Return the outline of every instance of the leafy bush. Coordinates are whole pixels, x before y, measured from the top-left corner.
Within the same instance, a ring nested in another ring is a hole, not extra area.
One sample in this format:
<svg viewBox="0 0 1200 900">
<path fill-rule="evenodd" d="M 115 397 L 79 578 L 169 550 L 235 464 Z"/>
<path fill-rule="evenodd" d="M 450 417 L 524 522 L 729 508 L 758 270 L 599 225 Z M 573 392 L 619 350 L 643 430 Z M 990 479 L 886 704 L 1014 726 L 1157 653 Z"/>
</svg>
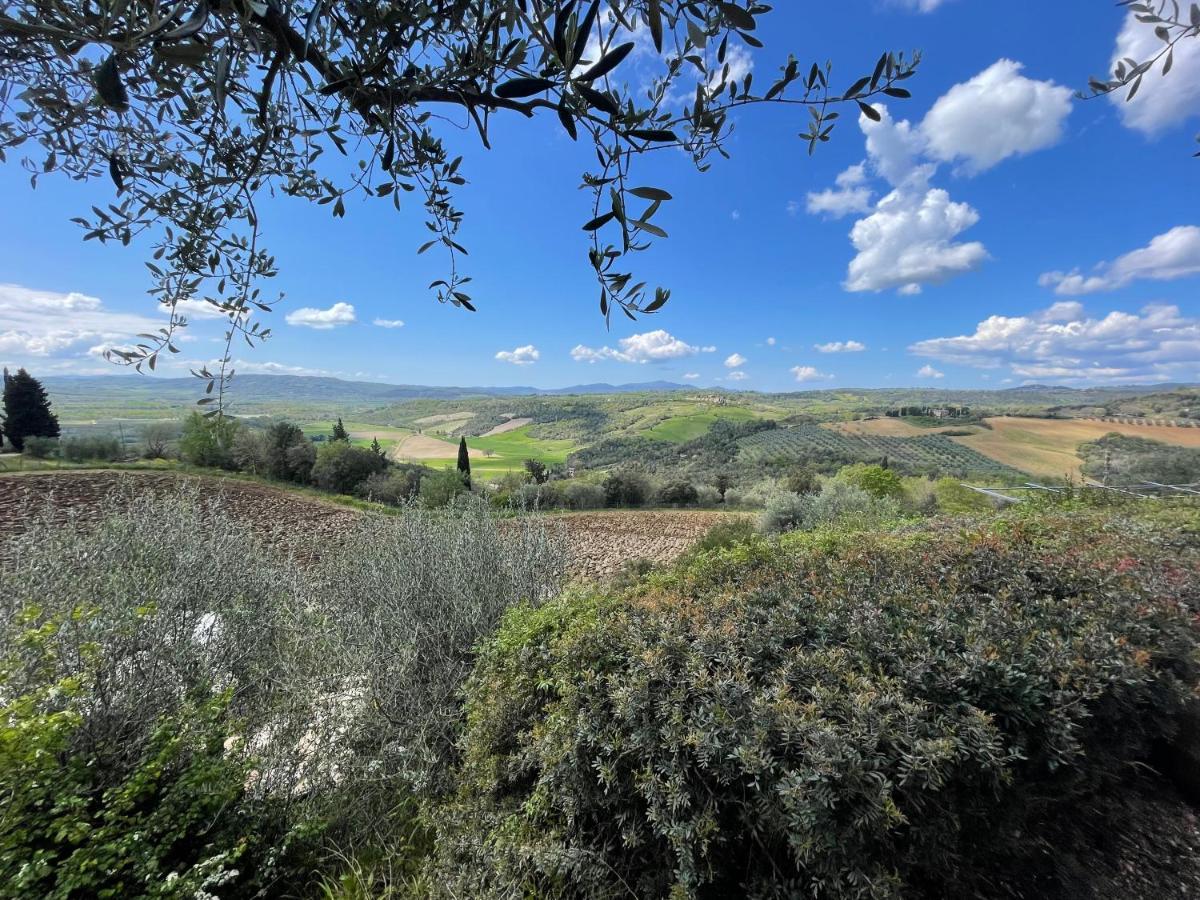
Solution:
<svg viewBox="0 0 1200 900">
<path fill-rule="evenodd" d="M 739 516 L 713 526 L 690 548 L 686 558 L 690 559 L 700 554 L 721 550 L 726 550 L 739 545 L 753 542 L 760 536 L 749 518 Z"/>
<path fill-rule="evenodd" d="M 605 491 L 601 485 L 579 481 L 571 481 L 562 486 L 561 493 L 565 505 L 572 510 L 587 510 L 603 508 L 606 502 Z"/>
<path fill-rule="evenodd" d="M 904 496 L 904 488 L 902 478 L 894 471 L 879 465 L 858 464 L 845 467 L 839 471 L 837 478 L 875 497 L 899 499 Z"/>
<path fill-rule="evenodd" d="M 410 876 L 426 848 L 413 791 L 445 787 L 461 722 L 460 685 L 474 663 L 474 648 L 493 631 L 502 611 L 520 601 L 539 604 L 559 590 L 566 556 L 560 539 L 530 518 L 497 521 L 472 497 L 433 513 L 417 507 L 346 533 L 339 550 L 301 568 L 228 518 L 218 496 L 186 493 L 172 496 L 114 495 L 79 521 L 38 518 L 6 548 L 14 554 L 0 569 L 0 782 L 0 897 L 191 897 L 309 896 L 326 858 L 381 854 L 391 871 Z"/>
<path fill-rule="evenodd" d="M 648 479 L 642 473 L 632 470 L 610 472 L 603 483 L 606 505 L 610 507 L 638 507 L 644 505 L 651 494 L 651 488 Z"/>
<path fill-rule="evenodd" d="M 470 492 L 462 476 L 458 471 L 451 469 L 446 469 L 425 475 L 420 481 L 419 494 L 420 502 L 427 508 L 438 508 L 447 506 L 459 496 Z"/>
<path fill-rule="evenodd" d="M 778 533 L 801 529 L 810 529 L 837 524 L 851 525 L 858 528 L 873 527 L 901 516 L 901 506 L 892 498 L 879 498 L 844 482 L 835 480 L 825 484 L 820 493 L 811 495 L 779 494 L 769 500 L 759 522 L 759 529 L 767 533 Z"/>
<path fill-rule="evenodd" d="M 206 417 L 194 411 L 185 421 L 179 441 L 180 456 L 184 461 L 197 466 L 230 469 L 237 468 L 232 452 L 239 427 L 238 420 L 225 416 Z"/>
<path fill-rule="evenodd" d="M 353 494 L 368 477 L 383 470 L 387 464 L 385 460 L 367 448 L 357 447 L 343 441 L 327 441 L 316 451 L 316 459 L 311 468 L 312 481 L 320 488 L 334 493 Z"/>
<path fill-rule="evenodd" d="M 682 481 L 674 481 L 663 486 L 658 490 L 656 499 L 660 504 L 679 507 L 696 505 L 698 498 L 697 490 L 690 482 Z"/>
<path fill-rule="evenodd" d="M 550 482 L 540 484 L 535 482 L 523 485 L 511 493 L 509 497 L 509 505 L 518 509 L 529 510 L 541 509 L 545 510 L 558 508 L 562 506 L 565 501 L 557 485 Z"/>
<path fill-rule="evenodd" d="M 312 476 L 316 460 L 316 449 L 300 427 L 288 422 L 276 422 L 268 428 L 265 436 L 266 474 L 279 480 L 307 483 Z M 323 473 L 325 477 L 343 486 L 336 490 L 340 493 L 347 493 L 357 485 L 361 478 L 346 487 L 343 478 L 350 479 L 356 477 L 349 473 L 363 465 L 359 460 L 340 459 L 337 465 L 329 465 Z M 330 468 L 339 470 L 337 474 L 330 472 Z"/>
<path fill-rule="evenodd" d="M 1098 440 L 1080 445 L 1079 454 L 1084 460 L 1082 468 L 1085 475 L 1114 484 L 1126 484 L 1150 481 L 1165 484 L 1189 484 L 1200 480 L 1200 448 L 1189 448 L 1174 446 L 1158 441 L 1115 433 L 1111 433 Z"/>
<path fill-rule="evenodd" d="M 402 464 L 392 464 L 385 471 L 373 473 L 357 486 L 357 494 L 370 501 L 392 505 L 401 505 L 417 497 L 423 476 L 433 474 L 432 470 L 420 465 Z"/>
<path fill-rule="evenodd" d="M 57 455 L 60 448 L 58 439 L 38 436 L 31 436 L 25 438 L 22 450 L 23 455 L 36 459 L 47 459 Z"/>
<path fill-rule="evenodd" d="M 80 436 L 71 437 L 61 441 L 59 447 L 59 453 L 63 458 L 73 462 L 96 461 L 114 461 L 122 459 L 124 455 L 123 447 L 116 437 L 110 436 Z"/>
<path fill-rule="evenodd" d="M 270 760 L 243 755 L 250 742 L 235 739 L 283 713 L 281 677 L 296 660 L 284 631 L 311 627 L 293 567 L 264 555 L 250 535 L 207 511 L 194 496 L 174 498 L 116 496 L 84 523 L 38 520 L 13 542 L 14 558 L 0 569 L 0 789 L 6 800 L 5 816 L 0 816 L 0 897 L 191 896 L 251 897 L 271 882 L 287 883 L 288 844 L 299 837 L 281 802 L 296 782 L 291 749 L 304 732 L 307 716 L 296 717 L 290 730 L 278 722 L 279 743 L 255 747 Z M 281 792 L 268 795 L 248 790 L 250 769 L 269 773 Z"/>
<path fill-rule="evenodd" d="M 576 596 L 508 613 L 469 682 L 460 789 L 434 812 L 440 827 L 439 873 L 455 896 L 853 898 L 978 896 L 1002 879 L 1008 887 L 1047 860 L 1039 830 L 1064 811 L 1077 823 L 1082 802 L 1109 792 L 1143 762 L 1196 687 L 1198 658 L 1191 611 L 1200 607 L 1200 553 L 1159 554 L 1162 535 L 1137 546 L 1127 524 L 1083 519 L 1023 522 L 1014 518 L 993 529 L 952 536 L 791 535 L 773 547 L 763 541 L 704 556 L 675 575 L 656 575 L 631 597 Z"/>
<path fill-rule="evenodd" d="M 821 489 L 821 481 L 815 469 L 810 466 L 800 466 L 794 468 L 785 476 L 784 485 L 787 491 L 797 494 L 809 494 L 818 493 Z"/>
</svg>

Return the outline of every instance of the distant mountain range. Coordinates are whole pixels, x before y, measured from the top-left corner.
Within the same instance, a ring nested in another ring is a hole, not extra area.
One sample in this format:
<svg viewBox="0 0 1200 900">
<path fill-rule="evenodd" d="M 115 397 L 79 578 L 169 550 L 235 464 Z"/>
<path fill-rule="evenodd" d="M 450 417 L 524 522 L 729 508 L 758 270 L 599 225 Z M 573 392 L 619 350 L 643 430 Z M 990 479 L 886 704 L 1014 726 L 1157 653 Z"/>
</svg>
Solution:
<svg viewBox="0 0 1200 900">
<path fill-rule="evenodd" d="M 493 387 L 474 386 L 470 387 L 409 385 L 354 381 L 318 376 L 246 374 L 234 376 L 231 391 L 236 402 L 253 404 L 280 401 L 306 402 L 337 399 L 352 401 L 385 403 L 413 399 L 432 399 L 453 400 L 473 397 L 604 394 L 690 390 L 690 386 L 664 381 L 623 384 L 594 383 L 549 389 L 527 386 Z M 47 376 L 41 380 L 53 397 L 64 401 L 85 402 L 90 399 L 110 399 L 119 394 L 130 401 L 193 401 L 202 389 L 202 383 L 193 377 L 165 378 L 132 375 L 122 376 Z"/>
<path fill-rule="evenodd" d="M 525 385 L 494 388 L 360 382 L 317 376 L 290 376 L 286 374 L 240 374 L 233 379 L 231 400 L 240 407 L 282 403 L 331 403 L 385 404 L 413 400 L 461 400 L 472 397 L 556 396 L 678 391 L 725 392 L 726 388 L 660 382 L 574 384 L 564 388 L 535 388 Z M 78 408 L 117 401 L 127 408 L 173 406 L 192 407 L 203 387 L 197 378 L 163 378 L 140 376 L 49 376 L 41 379 L 55 402 Z M 935 402 L 987 402 L 989 398 L 1024 397 L 1047 403 L 1083 403 L 1115 397 L 1130 397 L 1195 387 L 1177 384 L 1092 386 L 1085 389 L 1054 385 L 1032 384 L 998 390 L 959 390 L 939 388 L 824 389 L 815 391 L 788 391 L 786 395 L 866 395 L 923 397 Z"/>
</svg>

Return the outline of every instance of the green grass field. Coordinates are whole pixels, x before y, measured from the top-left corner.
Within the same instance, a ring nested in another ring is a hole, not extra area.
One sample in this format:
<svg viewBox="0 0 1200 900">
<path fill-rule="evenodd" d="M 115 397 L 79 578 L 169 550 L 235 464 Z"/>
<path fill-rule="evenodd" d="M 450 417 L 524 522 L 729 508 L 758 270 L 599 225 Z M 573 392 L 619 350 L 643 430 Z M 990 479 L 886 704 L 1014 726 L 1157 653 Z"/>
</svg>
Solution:
<svg viewBox="0 0 1200 900">
<path fill-rule="evenodd" d="M 471 464 L 473 477 L 494 478 L 510 472 L 521 470 L 526 459 L 536 459 L 550 466 L 561 465 L 579 447 L 575 442 L 568 440 L 539 439 L 529 435 L 530 425 L 490 437 L 467 437 L 468 449 L 491 452 L 492 456 L 472 457 Z M 423 464 L 436 468 L 456 465 L 456 457 L 420 460 Z"/>
<path fill-rule="evenodd" d="M 752 410 L 742 407 L 731 407 L 709 407 L 700 412 L 686 413 L 672 416 L 641 432 L 642 436 L 655 440 L 683 443 L 704 436 L 717 421 L 724 420 L 739 422 L 759 418 Z"/>
</svg>

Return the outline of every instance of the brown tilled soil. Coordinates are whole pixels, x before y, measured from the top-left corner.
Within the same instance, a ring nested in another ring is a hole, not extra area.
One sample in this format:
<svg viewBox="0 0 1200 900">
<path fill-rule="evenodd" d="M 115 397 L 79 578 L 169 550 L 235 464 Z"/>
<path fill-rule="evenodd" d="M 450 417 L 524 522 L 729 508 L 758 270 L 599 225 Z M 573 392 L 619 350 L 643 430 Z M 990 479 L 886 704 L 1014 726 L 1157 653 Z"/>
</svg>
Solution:
<svg viewBox="0 0 1200 900">
<path fill-rule="evenodd" d="M 124 495 L 147 491 L 162 494 L 192 487 L 218 498 L 235 518 L 247 523 L 301 559 L 313 559 L 338 543 L 338 538 L 372 513 L 342 506 L 290 490 L 230 478 L 143 471 L 81 470 L 0 475 L 0 555 L 4 536 L 20 532 L 29 518 L 49 508 L 52 514 L 66 517 L 68 510 L 87 512 L 111 494 Z M 643 559 L 662 563 L 675 559 L 726 514 L 701 511 L 603 512 L 551 516 L 554 527 L 564 530 L 571 555 L 570 571 L 575 576 L 604 579 L 616 574 L 627 561 Z"/>
<path fill-rule="evenodd" d="M 126 496 L 147 492 L 164 494 L 196 488 L 212 499 L 218 499 L 235 519 L 248 524 L 302 558 L 314 558 L 358 521 L 359 511 L 269 486 L 218 476 L 195 476 L 163 472 L 82 470 L 78 471 L 40 472 L 0 476 L 0 537 L 19 533 L 30 518 L 46 512 L 65 519 L 69 511 L 85 514 L 111 495 Z"/>
<path fill-rule="evenodd" d="M 721 512 L 682 510 L 638 511 L 613 510 L 552 516 L 552 522 L 565 530 L 571 558 L 571 567 L 574 574 L 604 580 L 616 575 L 625 564 L 640 560 L 663 563 L 675 560 L 714 525 L 729 519 L 729 514 Z"/>
</svg>

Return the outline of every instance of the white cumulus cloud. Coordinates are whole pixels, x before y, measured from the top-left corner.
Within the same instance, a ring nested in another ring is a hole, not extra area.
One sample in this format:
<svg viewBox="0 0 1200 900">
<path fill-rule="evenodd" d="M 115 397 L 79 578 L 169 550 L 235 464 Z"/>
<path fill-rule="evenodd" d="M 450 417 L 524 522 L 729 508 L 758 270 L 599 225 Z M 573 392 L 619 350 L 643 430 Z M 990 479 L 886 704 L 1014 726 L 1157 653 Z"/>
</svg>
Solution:
<svg viewBox="0 0 1200 900">
<path fill-rule="evenodd" d="M 744 365 L 748 360 L 743 355 L 735 352 L 726 358 L 724 365 L 728 368 L 736 369 Z"/>
<path fill-rule="evenodd" d="M 404 327 L 405 323 L 403 320 L 395 319 L 375 318 L 373 321 L 373 325 L 387 329 L 395 329 Z"/>
<path fill-rule="evenodd" d="M 1039 284 L 1046 287 L 1053 286 L 1058 295 L 1081 295 L 1118 289 L 1138 280 L 1170 281 L 1200 273 L 1200 226 L 1177 226 L 1153 238 L 1148 245 L 1125 254 L 1110 263 L 1100 263 L 1094 274 L 1084 275 L 1077 270 L 1067 273 L 1057 271 L 1045 273 L 1039 277 Z"/>
<path fill-rule="evenodd" d="M 955 85 L 934 103 L 921 125 L 929 155 L 941 161 L 962 161 L 969 172 L 980 172 L 1011 156 L 1026 154 L 1057 144 L 1063 136 L 1063 125 L 1072 108 L 1071 90 L 1048 81 L 1033 80 L 1021 74 L 1022 64 L 1008 59 L 1001 59 L 968 81 Z"/>
<path fill-rule="evenodd" d="M 818 369 L 812 366 L 795 366 L 790 369 L 791 374 L 793 375 L 796 381 L 800 383 L 826 380 L 830 380 L 833 376 L 819 371 Z"/>
<path fill-rule="evenodd" d="M 917 373 L 917 377 L 925 378 L 940 379 L 944 377 L 944 373 L 934 368 L 933 366 L 926 364 L 919 369 Z"/>
<path fill-rule="evenodd" d="M 693 346 L 675 337 L 664 330 L 660 329 L 620 339 L 618 349 L 608 347 L 592 348 L 580 344 L 572 349 L 571 356 L 576 361 L 593 363 L 604 360 L 632 363 L 656 362 L 693 356 L 701 352 L 712 352 L 716 348 Z"/>
<path fill-rule="evenodd" d="M 697 380 L 701 377 L 699 373 L 690 372 L 692 373 L 686 373 L 682 375 L 682 379 L 691 381 L 693 380 Z"/>
<path fill-rule="evenodd" d="M 1126 126 L 1152 136 L 1200 114 L 1200 38 L 1186 37 L 1176 44 L 1172 69 L 1164 78 L 1161 74 L 1161 63 L 1145 76 L 1142 85 L 1132 101 L 1126 101 L 1128 90 L 1121 90 L 1108 95 Z M 1129 12 L 1117 37 L 1112 59 L 1113 66 L 1123 59 L 1131 58 L 1140 63 L 1149 60 L 1158 54 L 1163 45 L 1155 33 L 1155 24 L 1138 22 L 1135 12 Z"/>
<path fill-rule="evenodd" d="M 902 296 L 920 293 L 923 285 L 940 283 L 977 269 L 990 257 L 980 241 L 959 240 L 961 235 L 979 221 L 979 212 L 966 203 L 953 201 L 948 192 L 932 183 L 941 162 L 958 161 L 965 175 L 980 172 L 1011 156 L 1033 152 L 1059 141 L 1070 106 L 1070 91 L 1049 81 L 1037 81 L 1021 74 L 1021 64 L 1003 58 L 974 77 L 955 86 L 938 99 L 920 125 L 892 118 L 885 104 L 873 104 L 880 121 L 859 114 L 867 155 L 867 163 L 849 168 L 838 177 L 836 188 L 808 195 L 808 212 L 834 216 L 861 212 L 849 235 L 857 255 L 850 261 L 843 287 L 850 292 L 897 290 Z M 867 175 L 885 180 L 892 189 L 875 202 Z"/>
<path fill-rule="evenodd" d="M 1176 305 L 1148 305 L 1137 313 L 1114 311 L 1100 318 L 1090 317 L 1079 302 L 1063 302 L 1026 316 L 991 316 L 979 323 L 972 334 L 929 339 L 912 344 L 908 350 L 919 356 L 986 369 L 1006 368 L 1014 375 L 1032 379 L 1087 382 L 1156 382 L 1193 379 L 1200 354 L 1200 320 L 1182 315 Z"/>
<path fill-rule="evenodd" d="M 17 284 L 0 284 L 0 354 L 5 362 L 18 363 L 32 359 L 78 359 L 93 362 L 109 347 L 129 343 L 137 333 L 154 333 L 167 324 L 166 316 L 159 318 L 108 310 L 99 298 L 78 292 L 65 293 L 32 289 Z"/>
<path fill-rule="evenodd" d="M 285 320 L 290 325 L 309 328 L 317 330 L 327 330 L 355 323 L 356 319 L 355 309 L 353 305 L 345 302 L 337 302 L 327 309 L 322 309 L 307 307 L 297 309 L 287 314 Z"/>
<path fill-rule="evenodd" d="M 495 354 L 495 360 L 519 366 L 531 365 L 540 359 L 540 353 L 534 345 L 525 345 L 510 351 L 500 351 Z"/>
<path fill-rule="evenodd" d="M 865 164 L 859 163 L 848 168 L 838 175 L 835 181 L 837 187 L 817 192 L 808 192 L 806 200 L 806 210 L 811 214 L 824 214 L 834 218 L 840 218 L 850 214 L 868 212 L 872 205 L 873 190 L 866 186 Z"/>
<path fill-rule="evenodd" d="M 727 374 L 727 379 L 730 381 L 739 382 L 745 380 L 749 377 L 744 371 L 733 371 Z"/>
<path fill-rule="evenodd" d="M 945 190 L 931 187 L 919 174 L 883 198 L 873 213 L 854 224 L 849 237 L 858 254 L 850 261 L 844 286 L 850 292 L 879 291 L 895 288 L 906 294 L 919 293 L 923 284 L 938 284 L 980 267 L 989 258 L 985 246 L 977 241 L 961 242 L 954 240 L 979 220 L 979 213 L 967 204 L 952 201 Z"/>
<path fill-rule="evenodd" d="M 847 341 L 837 341 L 814 345 L 814 349 L 822 353 L 862 352 L 867 349 L 865 344 L 854 340 Z"/>
</svg>

